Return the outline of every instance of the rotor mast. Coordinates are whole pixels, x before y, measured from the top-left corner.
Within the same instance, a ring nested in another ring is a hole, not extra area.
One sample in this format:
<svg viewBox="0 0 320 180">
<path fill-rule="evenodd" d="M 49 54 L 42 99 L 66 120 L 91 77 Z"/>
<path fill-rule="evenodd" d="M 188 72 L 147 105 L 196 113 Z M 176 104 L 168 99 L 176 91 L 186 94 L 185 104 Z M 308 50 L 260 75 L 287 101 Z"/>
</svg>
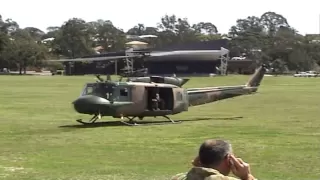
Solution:
<svg viewBox="0 0 320 180">
<path fill-rule="evenodd" d="M 228 62 L 229 58 L 229 50 L 225 49 L 226 48 L 221 47 L 220 54 L 221 52 L 220 57 L 220 74 L 223 76 L 227 75 Z"/>
<path fill-rule="evenodd" d="M 125 66 L 125 71 L 129 72 L 131 75 L 134 71 L 134 58 L 129 58 L 135 54 L 135 51 L 140 50 L 146 49 L 150 48 L 150 45 L 146 42 L 140 40 L 146 40 L 146 39 L 150 40 L 150 38 L 157 38 L 157 36 L 153 35 L 141 35 L 139 36 L 127 35 L 127 39 L 131 40 L 133 40 L 126 43 L 126 49 L 125 54 L 127 57 L 125 60 L 126 68 Z M 139 40 L 141 41 L 136 41 Z"/>
</svg>

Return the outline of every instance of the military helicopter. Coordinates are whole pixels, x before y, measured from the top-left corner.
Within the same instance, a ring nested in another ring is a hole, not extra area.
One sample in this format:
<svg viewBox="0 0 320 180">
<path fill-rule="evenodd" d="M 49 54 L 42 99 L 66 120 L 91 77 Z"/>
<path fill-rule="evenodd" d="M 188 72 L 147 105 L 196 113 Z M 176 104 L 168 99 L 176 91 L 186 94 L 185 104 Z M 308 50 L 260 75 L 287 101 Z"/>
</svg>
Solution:
<svg viewBox="0 0 320 180">
<path fill-rule="evenodd" d="M 116 81 L 111 80 L 110 75 L 108 75 L 106 80 L 102 79 L 99 74 L 96 76 L 98 81 L 90 83 L 86 83 L 80 95 L 76 100 L 72 102 L 75 111 L 81 114 L 93 115 L 89 122 L 85 122 L 80 119 L 77 122 L 84 124 L 93 123 L 105 116 L 122 119 L 126 118 L 130 121 L 120 121 L 127 125 L 142 125 L 133 120 L 138 117 L 141 120 L 146 117 L 156 117 L 160 116 L 169 120 L 169 123 L 179 123 L 182 121 L 174 121 L 168 116 L 188 111 L 189 107 L 201 105 L 221 100 L 254 93 L 257 91 L 264 76 L 266 69 L 264 65 L 260 66 L 245 85 L 196 88 L 183 88 L 182 86 L 190 80 L 174 77 L 168 77 L 156 76 L 129 78 L 125 81 L 120 80 Z M 108 61 L 113 58 L 107 57 Z"/>
</svg>

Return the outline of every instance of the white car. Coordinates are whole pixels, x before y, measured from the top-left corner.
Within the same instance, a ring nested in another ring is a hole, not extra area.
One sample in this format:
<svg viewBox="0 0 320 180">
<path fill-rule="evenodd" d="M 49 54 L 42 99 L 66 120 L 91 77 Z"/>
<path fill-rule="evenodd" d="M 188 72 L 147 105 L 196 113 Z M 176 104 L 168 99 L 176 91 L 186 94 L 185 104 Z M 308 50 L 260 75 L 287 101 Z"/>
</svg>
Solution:
<svg viewBox="0 0 320 180">
<path fill-rule="evenodd" d="M 317 77 L 318 75 L 318 73 L 314 71 L 308 71 L 306 72 L 300 72 L 296 74 L 294 74 L 294 77 Z"/>
</svg>

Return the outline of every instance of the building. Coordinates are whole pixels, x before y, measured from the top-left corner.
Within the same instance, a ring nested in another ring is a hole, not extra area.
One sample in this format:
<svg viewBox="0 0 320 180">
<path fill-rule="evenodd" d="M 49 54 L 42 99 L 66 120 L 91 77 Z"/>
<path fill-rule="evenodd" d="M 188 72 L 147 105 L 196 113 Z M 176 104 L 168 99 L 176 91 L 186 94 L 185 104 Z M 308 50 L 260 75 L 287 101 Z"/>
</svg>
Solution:
<svg viewBox="0 0 320 180">
<path fill-rule="evenodd" d="M 306 34 L 305 37 L 309 42 L 310 43 L 320 43 L 320 34 Z"/>
<path fill-rule="evenodd" d="M 155 49 L 154 51 L 167 51 L 190 50 L 211 50 L 207 53 L 202 53 L 198 55 L 176 55 L 156 57 L 150 57 L 146 59 L 145 65 L 148 69 L 149 74 L 157 74 L 159 75 L 164 74 L 171 75 L 169 74 L 184 75 L 207 75 L 212 73 L 219 74 L 221 69 L 221 58 L 228 58 L 229 54 L 228 45 L 228 40 L 224 39 L 216 40 L 209 41 L 175 45 L 159 49 Z M 227 67 L 226 71 L 230 73 L 254 73 L 255 67 L 253 61 L 245 59 L 243 60 L 227 60 Z"/>
<path fill-rule="evenodd" d="M 253 60 L 249 59 L 243 59 L 241 60 L 229 60 L 228 63 L 228 73 L 234 74 L 253 74 L 255 72 L 256 66 L 255 62 Z"/>
<path fill-rule="evenodd" d="M 66 73 L 66 75 L 74 75 L 95 74 L 118 74 L 126 66 L 125 61 L 121 60 L 115 63 L 111 61 L 107 61 L 81 62 L 64 62 L 64 69 Z M 92 58 L 100 57 L 121 56 L 125 56 L 127 52 L 123 51 L 118 51 L 120 52 L 112 52 L 87 56 L 81 57 L 84 58 Z M 135 61 L 135 66 L 137 66 L 137 68 L 140 68 L 142 63 L 143 63 L 142 59 L 137 59 L 137 61 Z"/>
<path fill-rule="evenodd" d="M 150 57 L 146 59 L 145 65 L 148 69 L 149 74 L 175 74 L 179 75 L 188 74 L 204 74 L 217 73 L 217 67 L 219 64 L 221 54 L 222 55 L 222 51 L 225 50 L 227 51 L 223 53 L 223 55 L 228 54 L 227 46 L 228 48 L 228 40 L 221 39 L 221 40 L 198 42 L 182 44 L 173 45 L 162 48 L 157 48 L 153 51 L 167 51 L 190 50 L 213 50 L 213 53 L 206 53 L 205 55 L 201 54 L 197 55 L 173 55 L 157 57 Z"/>
<path fill-rule="evenodd" d="M 221 58 L 227 60 L 229 55 L 228 44 L 228 40 L 224 39 L 216 40 L 173 45 L 162 48 L 156 48 L 152 50 L 152 53 L 156 52 L 171 51 L 194 50 L 203 51 L 198 54 L 171 55 L 145 58 L 145 62 L 142 59 L 134 61 L 134 68 L 142 68 L 140 67 L 148 68 L 148 73 L 154 75 L 170 75 L 174 74 L 179 75 L 207 75 L 212 73 L 219 74 L 221 67 Z M 65 63 L 66 74 L 70 75 L 91 74 L 118 74 L 125 66 L 125 61 L 119 61 L 115 63 L 107 61 L 102 61 L 100 62 L 87 62 Z M 242 60 L 228 60 L 226 70 L 230 73 L 253 73 L 255 69 L 253 61 L 246 59 Z M 117 56 L 123 56 L 126 54 L 125 50 L 120 52 L 115 52 L 84 57 L 82 58 Z"/>
</svg>

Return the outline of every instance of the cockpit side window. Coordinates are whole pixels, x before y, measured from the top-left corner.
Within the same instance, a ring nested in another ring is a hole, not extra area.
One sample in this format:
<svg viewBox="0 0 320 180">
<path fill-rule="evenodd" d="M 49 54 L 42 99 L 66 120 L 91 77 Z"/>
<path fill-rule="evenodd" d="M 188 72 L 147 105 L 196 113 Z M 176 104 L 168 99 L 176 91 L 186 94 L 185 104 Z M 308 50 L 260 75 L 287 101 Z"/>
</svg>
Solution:
<svg viewBox="0 0 320 180">
<path fill-rule="evenodd" d="M 106 85 L 102 83 L 96 83 L 94 84 L 87 84 L 84 88 L 82 92 L 81 96 L 88 95 L 93 95 L 101 97 L 108 99 L 108 100 L 112 98 L 113 92 L 114 91 L 113 86 L 109 85 Z"/>
<path fill-rule="evenodd" d="M 115 100 L 122 102 L 129 101 L 131 100 L 131 87 L 124 85 L 126 86 L 121 85 L 116 87 L 118 88 L 115 91 L 115 95 L 114 93 Z"/>
<path fill-rule="evenodd" d="M 124 96 L 127 97 L 128 95 L 128 89 L 126 88 L 122 88 L 124 89 L 120 89 L 120 96 Z"/>
<path fill-rule="evenodd" d="M 89 95 L 93 94 L 94 88 L 95 87 L 90 86 L 86 86 L 82 92 L 81 95 Z"/>
<path fill-rule="evenodd" d="M 92 94 L 93 92 L 93 87 L 87 87 L 86 92 L 86 94 Z"/>
</svg>

